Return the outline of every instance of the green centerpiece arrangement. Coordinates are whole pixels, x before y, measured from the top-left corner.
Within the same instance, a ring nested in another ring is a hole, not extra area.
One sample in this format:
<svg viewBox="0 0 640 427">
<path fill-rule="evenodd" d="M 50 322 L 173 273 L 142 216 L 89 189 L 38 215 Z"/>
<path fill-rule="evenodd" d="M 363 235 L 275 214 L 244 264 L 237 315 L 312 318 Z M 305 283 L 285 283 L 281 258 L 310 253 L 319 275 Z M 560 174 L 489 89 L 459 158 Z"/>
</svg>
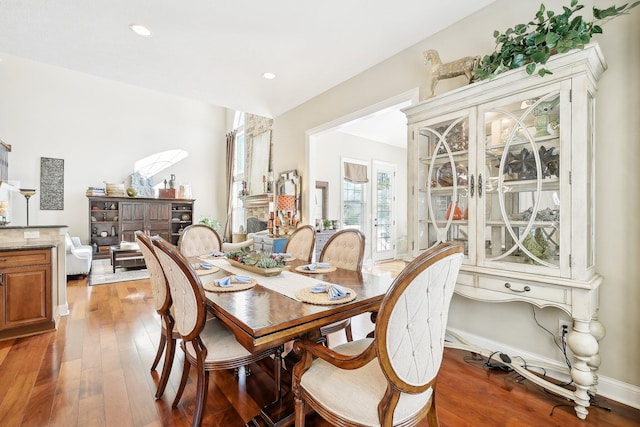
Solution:
<svg viewBox="0 0 640 427">
<path fill-rule="evenodd" d="M 289 269 L 289 267 L 284 261 L 283 255 L 270 254 L 248 250 L 248 248 L 242 248 L 244 249 L 225 253 L 227 259 L 232 265 L 266 276 L 272 276 L 280 274 L 283 271 Z"/>
<path fill-rule="evenodd" d="M 492 53 L 483 57 L 478 66 L 474 69 L 471 82 L 478 81 L 493 77 L 503 72 L 525 66 L 526 72 L 530 75 L 537 71 L 538 75 L 553 74 L 550 70 L 542 67 L 553 54 L 568 52 L 573 49 L 581 49 L 591 41 L 592 36 L 603 32 L 602 25 L 614 18 L 626 14 L 640 3 L 640 1 L 604 9 L 593 8 L 593 20 L 587 21 L 580 15 L 576 15 L 585 6 L 578 4 L 578 0 L 572 0 L 569 7 L 563 6 L 563 13 L 556 13 L 545 8 L 544 4 L 541 5 L 533 20 L 525 24 L 518 24 L 502 32 L 495 30 L 493 34 L 496 42 L 496 50 Z"/>
</svg>

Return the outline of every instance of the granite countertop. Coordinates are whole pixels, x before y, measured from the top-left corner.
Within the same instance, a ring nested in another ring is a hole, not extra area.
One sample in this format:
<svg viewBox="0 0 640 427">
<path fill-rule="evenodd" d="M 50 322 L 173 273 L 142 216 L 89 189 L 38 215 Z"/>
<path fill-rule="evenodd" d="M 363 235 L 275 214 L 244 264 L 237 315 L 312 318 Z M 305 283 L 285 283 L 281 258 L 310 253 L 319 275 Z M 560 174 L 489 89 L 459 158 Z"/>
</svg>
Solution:
<svg viewBox="0 0 640 427">
<path fill-rule="evenodd" d="M 42 242 L 22 244 L 14 242 L 9 243 L 0 243 L 0 251 L 30 250 L 35 249 L 46 249 L 59 246 L 59 242 Z"/>
<path fill-rule="evenodd" d="M 7 226 L 2 226 L 0 227 L 0 231 L 7 229 L 15 230 L 18 229 L 33 229 L 52 228 L 66 228 L 69 226 L 65 225 L 41 225 L 19 226 L 13 226 L 5 225 Z"/>
</svg>

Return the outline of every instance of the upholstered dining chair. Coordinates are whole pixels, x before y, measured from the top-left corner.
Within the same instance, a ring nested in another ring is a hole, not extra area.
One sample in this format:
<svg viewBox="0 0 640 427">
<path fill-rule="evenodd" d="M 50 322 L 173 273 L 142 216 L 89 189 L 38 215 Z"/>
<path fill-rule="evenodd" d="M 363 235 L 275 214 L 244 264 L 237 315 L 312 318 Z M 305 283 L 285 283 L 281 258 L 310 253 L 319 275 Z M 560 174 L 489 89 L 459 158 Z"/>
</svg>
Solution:
<svg viewBox="0 0 640 427">
<path fill-rule="evenodd" d="M 328 262 L 333 266 L 344 269 L 354 271 L 361 272 L 363 262 L 365 246 L 365 237 L 358 229 L 343 229 L 335 233 L 327 242 L 323 248 L 319 258 L 319 262 Z M 347 319 L 342 321 L 333 323 L 321 328 L 321 335 L 326 338 L 328 346 L 328 335 L 344 329 L 348 342 L 353 340 L 351 324 L 351 319 Z"/>
<path fill-rule="evenodd" d="M 178 241 L 178 246 L 182 254 L 187 258 L 192 257 L 208 255 L 214 252 L 221 251 L 222 246 L 221 239 L 217 232 L 212 228 L 203 224 L 193 224 L 185 228 Z"/>
<path fill-rule="evenodd" d="M 316 237 L 316 233 L 315 228 L 309 225 L 302 226 L 299 226 L 289 237 L 284 248 L 284 252 L 290 254 L 294 257 L 307 263 L 310 263 L 313 255 Z"/>
<path fill-rule="evenodd" d="M 165 357 L 163 366 L 155 397 L 158 400 L 163 394 L 168 381 L 175 354 L 176 340 L 181 337 L 174 327 L 174 319 L 172 313 L 172 302 L 166 278 L 156 254 L 156 252 L 152 243 L 152 239 L 160 239 L 160 237 L 148 237 L 141 231 L 136 231 L 135 236 L 138 246 L 144 257 L 146 265 L 150 275 L 150 279 L 153 298 L 155 308 L 161 319 L 161 334 L 156 356 L 151 367 L 151 371 L 155 370 L 164 351 Z"/>
<path fill-rule="evenodd" d="M 259 351 L 252 353 L 245 349 L 236 339 L 232 332 L 218 318 L 207 318 L 206 297 L 200 279 L 191 267 L 189 261 L 171 244 L 163 240 L 154 240 L 153 243 L 168 283 L 173 302 L 175 327 L 182 338 L 181 348 L 185 352 L 183 373 L 179 387 L 172 405 L 174 409 L 178 405 L 186 385 L 191 365 L 197 368 L 196 402 L 191 426 L 200 426 L 202 422 L 204 406 L 207 396 L 210 371 L 214 370 L 238 368 L 255 362 L 266 357 L 275 356 L 274 369 L 276 400 L 280 397 L 281 347 Z"/>
<path fill-rule="evenodd" d="M 294 366 L 292 383 L 295 399 L 295 427 L 304 427 L 306 404 L 333 425 L 348 426 L 413 426 L 426 416 L 429 426 L 438 426 L 435 394 L 437 377 L 443 356 L 448 310 L 463 257 L 463 245 L 443 243 L 419 256 L 406 266 L 396 278 L 385 295 L 378 313 L 374 338 L 365 338 L 330 349 L 312 340 L 295 341 L 294 347 L 301 360 Z"/>
</svg>

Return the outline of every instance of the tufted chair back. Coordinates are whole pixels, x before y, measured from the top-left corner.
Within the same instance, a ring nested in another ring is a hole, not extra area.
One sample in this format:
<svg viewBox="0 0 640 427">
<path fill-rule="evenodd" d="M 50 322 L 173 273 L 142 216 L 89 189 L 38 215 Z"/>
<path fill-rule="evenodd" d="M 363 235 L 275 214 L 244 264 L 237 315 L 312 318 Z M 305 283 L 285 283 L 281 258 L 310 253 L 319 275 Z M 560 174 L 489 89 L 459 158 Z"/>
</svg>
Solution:
<svg viewBox="0 0 640 427">
<path fill-rule="evenodd" d="M 365 237 L 358 229 L 344 229 L 335 233 L 326 243 L 320 255 L 319 261 L 324 262 L 328 262 L 333 266 L 344 269 L 361 272 L 362 268 L 365 245 Z"/>
<path fill-rule="evenodd" d="M 169 287 L 174 309 L 174 315 L 175 327 L 186 342 L 196 339 L 204 327 L 206 319 L 206 298 L 199 278 L 190 267 L 189 262 L 174 246 L 163 240 L 153 240 L 153 244 L 156 249 L 156 253 L 166 277 Z"/>
<path fill-rule="evenodd" d="M 216 231 L 207 225 L 201 224 L 194 224 L 185 228 L 179 239 L 178 244 L 181 253 L 188 258 L 198 256 L 209 255 L 210 253 L 220 251 L 222 246 L 220 237 Z"/>
<path fill-rule="evenodd" d="M 304 427 L 308 405 L 332 425 L 349 426 L 415 426 L 426 416 L 428 426 L 439 426 L 435 403 L 436 381 L 443 355 L 445 334 L 449 307 L 458 273 L 463 260 L 463 245 L 451 243 L 443 243 L 420 255 L 405 267 L 396 278 L 385 295 L 377 315 L 374 337 L 361 339 L 329 349 L 316 341 L 307 339 L 295 341 L 294 348 L 300 360 L 293 369 L 292 382 L 295 404 L 295 427 Z"/>
<path fill-rule="evenodd" d="M 449 307 L 459 270 L 463 260 L 463 247 L 453 245 L 441 245 L 417 258 L 404 268 L 387 293 L 379 311 L 375 330 L 378 358 L 386 376 L 396 390 L 413 393 L 426 390 L 437 375 L 442 361 Z"/>
<path fill-rule="evenodd" d="M 283 252 L 290 254 L 297 259 L 301 260 L 308 263 L 311 262 L 315 244 L 316 234 L 315 228 L 309 225 L 304 225 L 306 226 L 299 227 L 293 232 L 287 241 Z"/>
</svg>

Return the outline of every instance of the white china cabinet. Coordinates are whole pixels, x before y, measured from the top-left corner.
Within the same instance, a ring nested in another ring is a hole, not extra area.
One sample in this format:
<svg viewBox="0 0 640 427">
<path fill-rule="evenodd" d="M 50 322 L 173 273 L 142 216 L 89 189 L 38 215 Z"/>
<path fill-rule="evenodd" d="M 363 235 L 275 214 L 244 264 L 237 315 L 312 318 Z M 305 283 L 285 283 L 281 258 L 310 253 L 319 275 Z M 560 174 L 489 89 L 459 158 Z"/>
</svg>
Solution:
<svg viewBox="0 0 640 427">
<path fill-rule="evenodd" d="M 567 342 L 576 359 L 570 372 L 577 389 L 569 391 L 550 385 L 546 386 L 576 402 L 576 412 L 581 419 L 586 417 L 590 393 L 595 393 L 599 362 L 598 343 L 605 331 L 597 320 L 598 289 L 602 279 L 595 271 L 594 238 L 594 119 L 596 83 L 606 66 L 598 45 L 589 45 L 585 49 L 551 57 L 546 66 L 554 73 L 543 77 L 527 75 L 524 69 L 511 71 L 486 81 L 475 83 L 427 100 L 405 110 L 409 125 L 409 245 L 413 257 L 444 240 L 461 241 L 465 247 L 465 259 L 456 288 L 456 293 L 475 300 L 494 302 L 525 301 L 540 307 L 552 306 L 560 308 L 572 316 L 574 323 Z M 515 370 L 527 372 L 522 366 L 512 363 Z"/>
</svg>

